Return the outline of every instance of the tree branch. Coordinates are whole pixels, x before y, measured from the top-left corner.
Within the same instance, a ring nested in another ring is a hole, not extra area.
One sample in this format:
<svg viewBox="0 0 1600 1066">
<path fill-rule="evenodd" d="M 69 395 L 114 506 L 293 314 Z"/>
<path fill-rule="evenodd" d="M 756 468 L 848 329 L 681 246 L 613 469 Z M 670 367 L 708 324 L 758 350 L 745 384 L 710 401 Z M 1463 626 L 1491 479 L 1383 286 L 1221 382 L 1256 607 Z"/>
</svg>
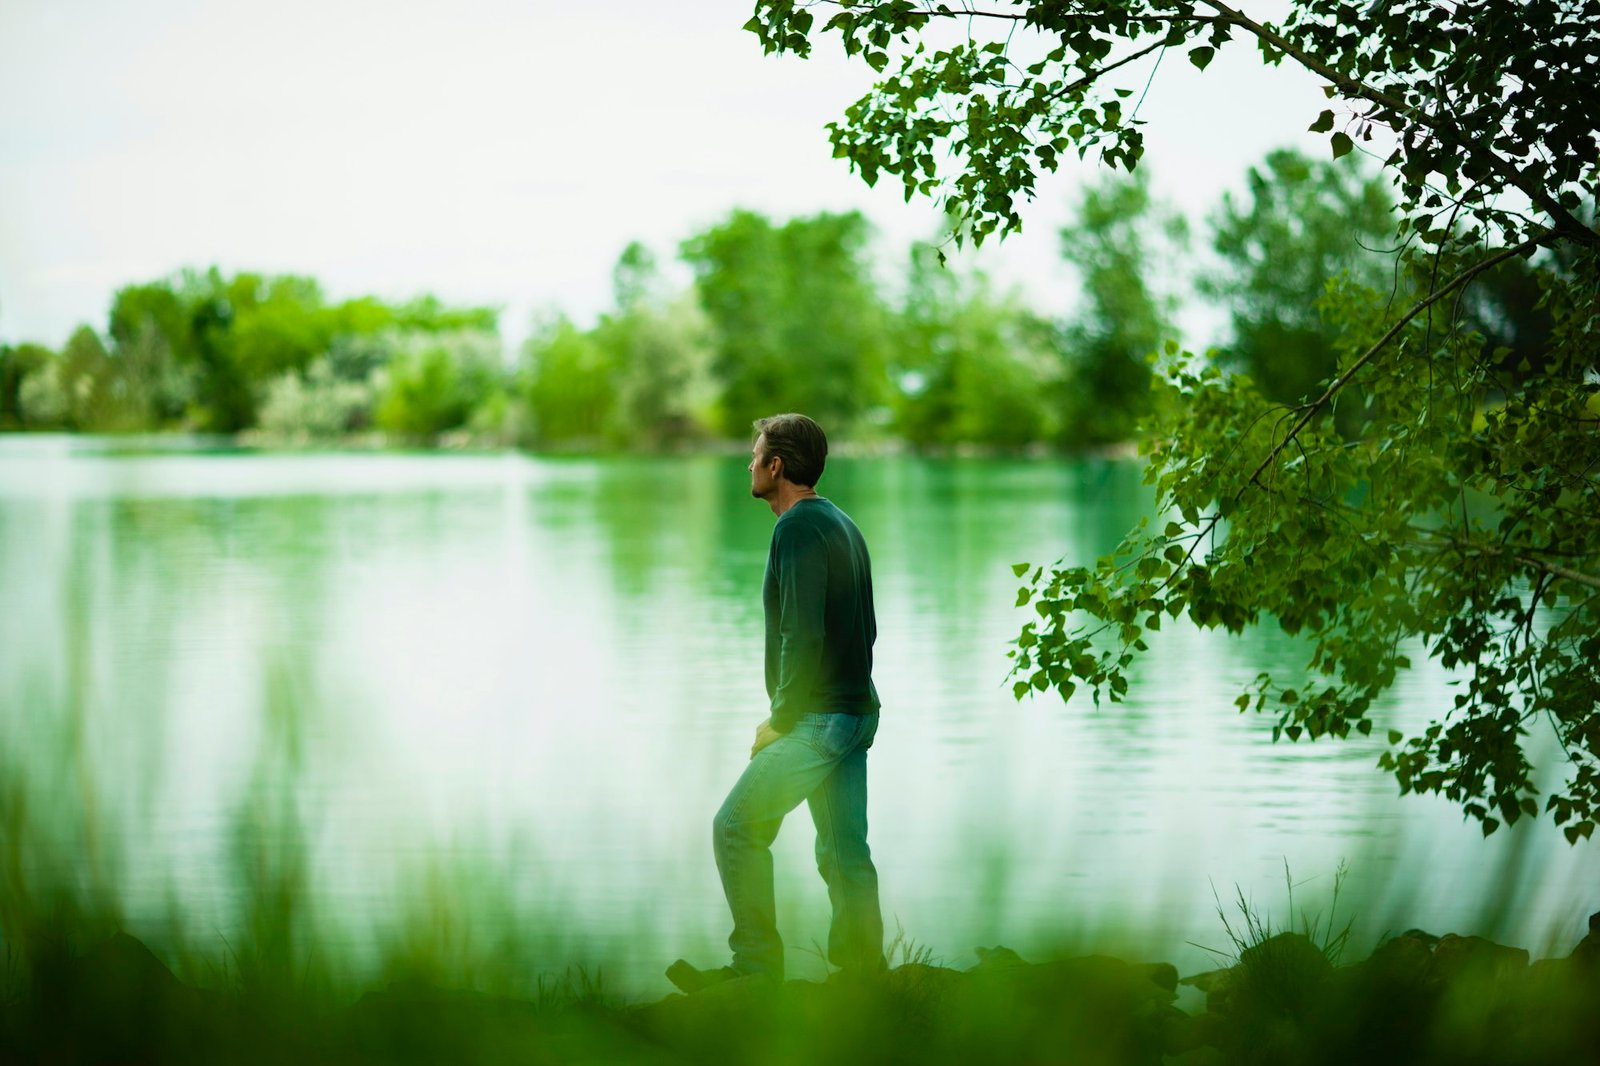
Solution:
<svg viewBox="0 0 1600 1066">
<path fill-rule="evenodd" d="M 1089 73 L 1066 86 L 1051 98 L 1054 101 L 1086 87 L 1102 76 L 1120 67 L 1137 60 L 1161 48 L 1167 47 L 1166 40 L 1161 40 L 1147 47 Z"/>
<path fill-rule="evenodd" d="M 1523 192 L 1548 215 L 1557 230 L 1578 244 L 1600 247 L 1600 236 L 1565 209 L 1539 184 L 1526 181 L 1514 166 L 1491 149 L 1481 146 L 1455 123 L 1445 123 L 1380 90 L 1342 73 L 1299 48 L 1286 38 L 1218 0 L 1200 0 L 1223 15 L 1223 21 L 1240 27 L 1329 81 L 1347 95 L 1367 99 L 1409 119 L 1484 161 L 1507 183 Z"/>
<path fill-rule="evenodd" d="M 1565 579 L 1584 586 L 1600 590 L 1600 577 L 1584 573 L 1558 564 L 1546 562 L 1523 554 L 1511 555 L 1513 562 L 1553 578 Z M 1456 548 L 1474 552 L 1481 555 L 1498 555 L 1501 551 L 1497 547 L 1451 536 L 1436 530 L 1427 530 L 1412 526 L 1411 529 Z M 1412 541 L 1415 546 L 1422 547 L 1424 543 Z"/>
<path fill-rule="evenodd" d="M 1251 484 L 1259 484 L 1259 477 L 1317 413 L 1324 406 L 1416 316 L 1474 277 L 1508 259 L 1522 254 L 1554 238 L 1558 234 L 1551 230 L 1503 250 L 1460 272 L 1427 297 L 1414 305 L 1392 325 L 1388 331 L 1330 384 L 1323 394 L 1303 407 L 1301 414 L 1284 439 L 1273 446 L 1233 498 L 1237 501 Z"/>
<path fill-rule="evenodd" d="M 1062 22 L 1099 16 L 1112 17 L 1124 22 L 1135 22 L 1160 24 L 1196 22 L 1203 23 L 1227 23 L 1233 21 L 1224 15 L 1215 16 L 1153 13 L 1141 14 L 1115 9 L 1078 9 L 1059 13 Z M 933 18 L 986 18 L 1005 21 L 1026 22 L 1041 30 L 1048 31 L 1058 28 L 1032 20 L 1029 13 L 1013 13 L 962 8 L 944 10 L 923 8 L 908 13 Z M 836 6 L 841 6 L 837 0 L 828 0 Z"/>
</svg>

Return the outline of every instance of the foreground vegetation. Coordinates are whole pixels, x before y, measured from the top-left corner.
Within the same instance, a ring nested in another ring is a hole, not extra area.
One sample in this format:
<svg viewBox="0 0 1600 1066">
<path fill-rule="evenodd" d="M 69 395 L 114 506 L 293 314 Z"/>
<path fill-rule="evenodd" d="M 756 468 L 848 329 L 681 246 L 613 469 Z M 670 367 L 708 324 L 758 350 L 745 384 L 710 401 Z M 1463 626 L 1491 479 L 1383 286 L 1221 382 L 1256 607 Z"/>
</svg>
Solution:
<svg viewBox="0 0 1600 1066">
<path fill-rule="evenodd" d="M 309 991 L 288 973 L 275 985 L 210 989 L 183 984 L 145 944 L 120 931 L 76 954 L 44 942 L 27 945 L 27 979 L 0 1008 L 0 1053 L 20 1060 L 65 1063 L 138 1062 L 363 1062 L 935 1063 L 1210 1064 L 1423 1063 L 1568 1066 L 1600 1057 L 1600 914 L 1589 934 L 1569 957 L 1528 963 L 1528 952 L 1475 938 L 1410 932 L 1385 942 L 1365 961 L 1339 967 L 1328 949 L 1303 933 L 1273 932 L 1245 945 L 1229 966 L 1182 981 L 1205 990 L 1205 1007 L 1188 1013 L 1174 1005 L 1180 978 L 1173 966 L 1090 956 L 1030 964 L 1006 948 L 979 949 L 979 964 L 963 970 L 906 957 L 880 977 L 833 976 L 823 983 L 748 978 L 643 1005 L 620 1002 L 583 971 L 540 987 L 530 999 L 410 980 L 374 989 Z"/>
</svg>

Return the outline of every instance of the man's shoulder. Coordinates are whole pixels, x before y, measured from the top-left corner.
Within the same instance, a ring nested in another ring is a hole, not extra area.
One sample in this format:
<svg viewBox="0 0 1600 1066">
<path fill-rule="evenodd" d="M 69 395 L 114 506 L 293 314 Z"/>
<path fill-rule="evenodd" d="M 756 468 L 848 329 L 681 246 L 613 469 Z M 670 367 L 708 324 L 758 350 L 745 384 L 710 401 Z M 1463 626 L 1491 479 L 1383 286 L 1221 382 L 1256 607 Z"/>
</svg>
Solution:
<svg viewBox="0 0 1600 1066">
<path fill-rule="evenodd" d="M 774 542 L 781 544 L 796 544 L 808 541 L 820 541 L 835 550 L 854 550 L 857 545 L 864 548 L 865 542 L 863 535 L 849 515 L 830 500 L 824 498 L 798 504 L 781 516 L 774 532 Z"/>
<path fill-rule="evenodd" d="M 779 518 L 777 528 L 782 529 L 786 526 L 795 529 L 805 528 L 821 530 L 835 529 L 840 527 L 853 528 L 854 523 L 848 514 L 834 502 L 826 498 L 819 497 L 798 502 Z"/>
</svg>

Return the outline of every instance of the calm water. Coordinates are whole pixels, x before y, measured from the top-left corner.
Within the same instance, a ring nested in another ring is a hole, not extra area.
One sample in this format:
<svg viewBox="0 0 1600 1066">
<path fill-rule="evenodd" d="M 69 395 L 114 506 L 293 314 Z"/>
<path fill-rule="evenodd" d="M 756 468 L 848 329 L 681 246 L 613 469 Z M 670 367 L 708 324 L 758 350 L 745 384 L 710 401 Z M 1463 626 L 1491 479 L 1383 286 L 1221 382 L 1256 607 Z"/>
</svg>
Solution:
<svg viewBox="0 0 1600 1066">
<path fill-rule="evenodd" d="M 709 818 L 741 767 L 763 707 L 759 586 L 773 516 L 748 494 L 743 458 L 552 460 L 515 456 L 114 453 L 92 440 L 0 438 L 0 734 L 12 812 L 24 877 L 65 876 L 120 900 L 131 925 L 183 924 L 198 939 L 237 929 L 261 871 L 303 870 L 317 917 L 357 951 L 386 929 L 470 927 L 486 940 L 509 927 L 536 926 L 551 956 L 604 953 L 624 987 L 661 992 L 660 968 L 678 954 L 716 962 L 726 920 L 709 848 Z M 1236 640 L 1175 624 L 1158 635 L 1124 705 L 1011 700 L 1005 646 L 1021 625 L 1012 562 L 1094 559 L 1150 507 L 1136 464 L 835 458 L 820 488 L 855 517 L 873 549 L 880 632 L 876 676 L 885 711 L 871 762 L 871 822 L 887 920 L 950 964 L 968 966 L 979 943 L 1042 951 L 1050 943 L 1167 957 L 1189 972 L 1213 965 L 1197 944 L 1226 946 L 1212 895 L 1242 891 L 1278 922 L 1288 918 L 1283 865 L 1301 881 L 1296 906 L 1323 907 L 1339 860 L 1351 865 L 1345 905 L 1362 948 L 1387 929 L 1476 930 L 1564 954 L 1600 901 L 1600 865 L 1593 845 L 1571 850 L 1547 821 L 1483 839 L 1445 802 L 1396 796 L 1392 780 L 1373 769 L 1386 725 L 1419 721 L 1449 703 L 1449 681 L 1419 654 L 1368 740 L 1273 746 L 1267 720 L 1236 714 L 1231 701 L 1260 669 L 1295 665 L 1300 647 L 1270 632 Z M 795 975 L 822 970 L 810 951 L 826 934 L 826 903 L 802 810 L 777 842 L 780 902 Z"/>
</svg>

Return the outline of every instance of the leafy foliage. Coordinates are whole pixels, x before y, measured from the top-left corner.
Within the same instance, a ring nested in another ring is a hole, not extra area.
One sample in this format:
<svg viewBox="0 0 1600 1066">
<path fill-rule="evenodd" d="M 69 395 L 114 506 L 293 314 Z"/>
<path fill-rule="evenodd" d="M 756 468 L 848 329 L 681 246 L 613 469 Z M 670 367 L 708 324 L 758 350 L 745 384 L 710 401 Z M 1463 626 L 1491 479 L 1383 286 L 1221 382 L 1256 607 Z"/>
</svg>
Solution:
<svg viewBox="0 0 1600 1066">
<path fill-rule="evenodd" d="M 983 275 L 965 278 L 939 265 L 935 247 L 921 243 L 912 248 L 905 302 L 897 321 L 890 375 L 897 385 L 893 426 L 905 440 L 917 447 L 948 447 L 972 443 L 1017 448 L 1042 439 L 1049 430 L 1049 414 L 1037 381 L 1056 359 L 1051 324 L 1017 305 L 1015 298 L 996 295 Z"/>
<path fill-rule="evenodd" d="M 610 425 L 616 405 L 614 370 L 606 351 L 593 337 L 562 316 L 540 327 L 524 346 L 524 396 L 531 415 L 534 439 L 547 443 L 597 443 Z"/>
<path fill-rule="evenodd" d="M 865 262 L 868 223 L 859 213 L 815 215 L 776 225 L 753 211 L 735 211 L 724 221 L 685 241 L 681 252 L 695 272 L 697 293 L 713 328 L 712 370 L 721 385 L 716 428 L 741 437 L 755 418 L 776 409 L 803 410 L 835 427 L 853 424 L 882 399 L 887 316 Z"/>
<path fill-rule="evenodd" d="M 377 377 L 378 398 L 374 417 L 379 428 L 404 438 L 430 440 L 442 433 L 464 426 L 475 409 L 484 404 L 500 387 L 500 343 L 496 334 L 473 331 L 461 331 L 453 333 L 404 335 L 404 342 Z"/>
<path fill-rule="evenodd" d="M 59 355 L 39 346 L 22 346 L 0 360 L 0 425 L 106 431 L 182 428 L 232 433 L 258 426 L 284 437 L 321 437 L 366 425 L 372 418 L 372 378 L 411 338 L 456 332 L 495 333 L 498 315 L 492 309 L 447 307 L 431 295 L 396 305 L 369 296 L 329 305 L 315 280 L 298 276 L 268 276 L 247 272 L 226 276 L 215 268 L 122 287 L 112 301 L 105 340 L 86 326 L 77 331 Z"/>
<path fill-rule="evenodd" d="M 1291 150 L 1274 151 L 1247 175 L 1248 203 L 1239 203 L 1228 193 L 1212 219 L 1214 247 L 1223 263 L 1221 271 L 1200 277 L 1200 290 L 1223 301 L 1230 311 L 1232 337 L 1225 350 L 1225 363 L 1247 372 L 1268 400 L 1294 404 L 1314 397 L 1336 369 L 1338 336 L 1319 307 L 1328 280 L 1347 274 L 1354 283 L 1378 291 L 1397 289 L 1393 258 L 1386 247 L 1393 243 L 1392 197 L 1388 185 L 1350 159 L 1313 161 Z"/>
<path fill-rule="evenodd" d="M 708 326 L 693 299 L 665 295 L 654 255 L 636 241 L 623 250 L 613 274 L 615 310 L 602 318 L 594 334 L 615 374 L 615 408 L 608 435 L 622 447 L 650 448 L 690 439 L 703 433 L 704 410 L 711 403 Z"/>
<path fill-rule="evenodd" d="M 1133 439 L 1137 423 L 1149 413 L 1151 364 L 1164 338 L 1172 336 L 1173 301 L 1152 291 L 1150 258 L 1160 243 L 1170 259 L 1187 238 L 1182 219 L 1152 203 L 1145 172 L 1139 172 L 1084 189 L 1074 221 L 1061 230 L 1062 254 L 1081 276 L 1085 306 L 1067 327 L 1063 342 L 1064 372 L 1057 408 L 1061 413 L 1060 441 L 1072 446 L 1113 444 Z"/>
<path fill-rule="evenodd" d="M 29 425 L 29 412 L 22 399 L 22 389 L 30 376 L 40 374 L 54 360 L 54 353 L 42 345 L 25 343 L 14 346 L 0 345 L 0 428 L 20 428 Z M 45 425 L 57 420 L 53 413 L 51 419 L 39 418 Z"/>
<path fill-rule="evenodd" d="M 1380 763 L 1405 790 L 1447 795 L 1488 832 L 1539 810 L 1540 784 L 1524 750 L 1532 727 L 1548 726 L 1566 753 L 1542 804 L 1573 842 L 1592 834 L 1600 808 L 1600 500 L 1595 477 L 1600 467 L 1600 236 L 1591 225 L 1600 175 L 1600 4 L 1590 0 L 1486 0 L 1476 4 L 1295 0 L 1281 26 L 1258 22 L 1220 0 L 1139 0 L 1095 7 L 1046 1 L 985 7 L 842 0 L 818 27 L 807 4 L 761 0 L 749 25 L 767 50 L 807 55 L 814 35 L 832 33 L 885 78 L 830 127 L 834 147 L 870 184 L 886 173 L 936 200 L 974 240 L 1019 228 L 1016 205 L 1069 149 L 1130 169 L 1142 154 L 1144 129 L 1121 104 L 1132 90 L 1116 81 L 1145 55 L 1181 47 L 1200 69 L 1236 38 L 1253 42 L 1268 64 L 1294 63 L 1324 80 L 1333 107 L 1310 119 L 1336 159 L 1384 131 L 1403 251 L 1395 268 L 1418 295 L 1409 307 L 1351 277 L 1329 278 L 1322 308 L 1335 332 L 1333 370 L 1309 398 L 1285 409 L 1245 379 L 1170 347 L 1146 469 L 1168 518 L 1133 531 L 1114 555 L 1087 566 L 1018 567 L 1020 600 L 1038 611 L 1018 636 L 1016 689 L 1122 696 L 1146 633 L 1176 615 L 1234 632 L 1270 620 L 1310 642 L 1302 675 L 1262 675 L 1237 703 L 1275 716 L 1274 736 L 1314 738 L 1372 732 L 1374 704 L 1420 650 L 1457 675 L 1461 691 L 1425 724 L 1398 721 Z M 1541 299 L 1552 320 L 1547 344 L 1508 373 L 1503 359 L 1463 328 L 1462 295 L 1493 268 L 1547 246 L 1567 268 L 1540 272 Z M 1328 411 L 1347 389 L 1366 406 L 1353 437 L 1337 432 Z M 944 47 L 937 28 L 957 21 L 970 32 Z"/>
<path fill-rule="evenodd" d="M 373 391 L 367 379 L 353 380 L 339 376 L 330 361 L 324 358 L 313 363 L 304 374 L 288 373 L 269 383 L 259 416 L 260 428 L 278 439 L 301 441 L 336 440 L 360 428 L 373 407 Z"/>
</svg>

